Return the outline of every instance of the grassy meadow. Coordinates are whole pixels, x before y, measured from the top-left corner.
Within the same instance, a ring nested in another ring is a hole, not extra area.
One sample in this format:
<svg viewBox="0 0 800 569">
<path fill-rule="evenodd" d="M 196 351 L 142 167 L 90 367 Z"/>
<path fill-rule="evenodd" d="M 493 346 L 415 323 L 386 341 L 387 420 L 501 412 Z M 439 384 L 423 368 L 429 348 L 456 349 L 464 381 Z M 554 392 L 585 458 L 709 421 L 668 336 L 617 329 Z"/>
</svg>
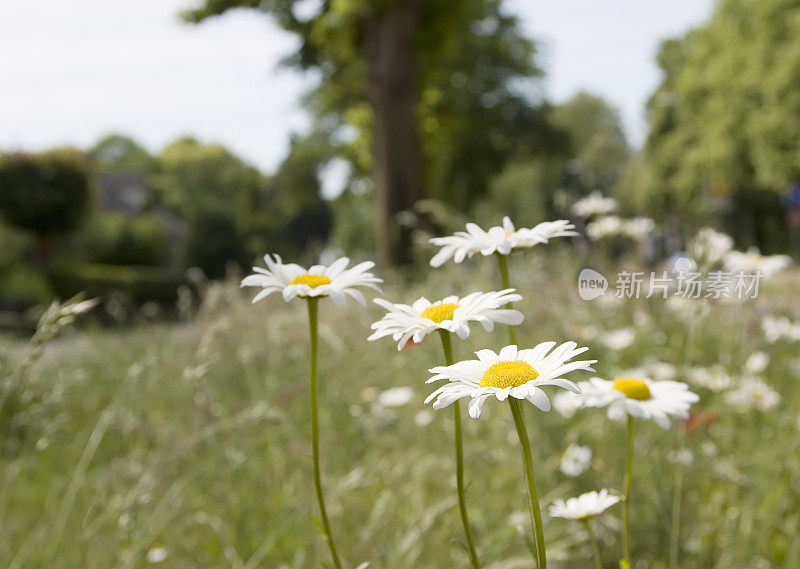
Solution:
<svg viewBox="0 0 800 569">
<path fill-rule="evenodd" d="M 312 517 L 316 512 L 311 475 L 308 397 L 308 325 L 304 302 L 283 303 L 278 294 L 251 306 L 251 292 L 233 282 L 209 284 L 194 314 L 176 323 L 144 322 L 127 329 L 102 328 L 90 322 L 65 330 L 16 375 L 28 348 L 24 338 L 0 337 L 0 367 L 9 393 L 0 422 L 0 566 L 12 569 L 135 568 L 306 569 L 329 557 Z M 578 263 L 554 246 L 549 255 L 513 255 L 511 279 L 525 299 L 517 306 L 526 316 L 518 334 L 523 348 L 545 340 L 575 340 L 588 347 L 602 378 L 636 367 L 687 382 L 702 398 L 693 410 L 708 410 L 687 430 L 681 422 L 666 432 L 652 422 L 638 421 L 632 519 L 634 569 L 800 568 L 800 354 L 795 343 L 766 341 L 760 321 L 769 313 L 799 318 L 800 273 L 789 271 L 763 284 L 759 299 L 741 302 L 671 301 L 652 299 L 580 301 L 577 292 Z M 428 368 L 444 363 L 438 337 L 399 353 L 389 339 L 366 343 L 370 324 L 384 314 L 378 306 L 320 303 L 320 385 L 323 479 L 334 536 L 348 568 L 367 561 L 371 569 L 468 567 L 454 491 L 451 409 L 434 413 L 421 401 L 435 388 L 424 384 Z M 579 409 L 571 417 L 526 406 L 551 568 L 590 567 L 590 548 L 582 525 L 546 516 L 546 507 L 556 499 L 604 487 L 621 489 L 626 427 L 607 419 L 603 409 Z M 533 568 L 525 537 L 530 534 L 519 446 L 508 406 L 490 399 L 480 419 L 464 418 L 468 502 L 479 554 L 486 569 Z M 399 302 L 501 288 L 493 260 L 480 258 L 412 279 L 385 273 L 384 298 Z M 596 519 L 605 568 L 617 567 L 621 552 L 621 504 Z M 746 376 L 756 373 L 779 394 L 780 402 L 737 402 L 733 394 Z M 506 345 L 506 329 L 488 334 L 475 324 L 467 342 L 454 339 L 455 359 L 468 359 L 473 349 Z M 590 469 L 571 478 L 558 467 L 569 444 L 591 447 Z M 379 397 L 386 389 L 412 387 L 413 400 L 395 406 Z M 731 385 L 692 382 L 701 369 L 728 374 Z M 746 371 L 748 358 L 760 350 L 769 356 L 764 371 Z"/>
</svg>

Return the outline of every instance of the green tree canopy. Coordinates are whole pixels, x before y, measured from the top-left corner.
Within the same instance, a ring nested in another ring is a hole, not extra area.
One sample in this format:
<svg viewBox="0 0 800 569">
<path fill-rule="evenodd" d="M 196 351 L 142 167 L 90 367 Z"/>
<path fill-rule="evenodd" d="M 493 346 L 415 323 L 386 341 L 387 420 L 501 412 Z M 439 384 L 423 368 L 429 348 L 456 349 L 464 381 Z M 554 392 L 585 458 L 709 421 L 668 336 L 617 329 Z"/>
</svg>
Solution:
<svg viewBox="0 0 800 569">
<path fill-rule="evenodd" d="M 332 226 L 331 206 L 321 197 L 321 169 L 329 157 L 330 149 L 325 140 L 315 136 L 292 139 L 289 153 L 283 161 L 275 174 L 266 180 L 264 196 L 264 223 L 267 230 L 260 234 L 267 236 L 267 242 L 261 244 L 261 252 L 267 247 L 272 251 L 287 255 L 297 256 L 311 249 L 319 250 L 329 237 Z"/>
<path fill-rule="evenodd" d="M 43 240 L 72 231 L 80 225 L 90 206 L 92 191 L 89 161 L 85 154 L 73 148 L 62 148 L 35 155 L 20 153 L 0 157 L 0 214 L 9 225 L 32 233 Z"/>
<path fill-rule="evenodd" d="M 607 193 L 613 190 L 623 172 L 630 157 L 630 152 L 618 111 L 601 97 L 584 92 L 579 92 L 569 100 L 554 107 L 551 113 L 551 119 L 554 126 L 565 133 L 569 141 L 569 157 L 572 162 L 571 167 L 579 179 L 581 187 L 586 190 L 600 190 Z"/>
<path fill-rule="evenodd" d="M 132 138 L 121 134 L 111 134 L 102 138 L 89 150 L 89 154 L 92 158 L 100 171 L 116 171 L 139 172 L 149 174 L 153 172 L 156 162 L 153 156 L 142 146 Z"/>
<path fill-rule="evenodd" d="M 549 145 L 554 134 L 544 119 L 542 97 L 535 79 L 541 74 L 533 60 L 535 45 L 521 34 L 517 19 L 504 10 L 500 0 L 359 0 L 318 2 L 309 13 L 301 14 L 296 2 L 285 0 L 208 0 L 183 15 L 194 23 L 235 8 L 255 8 L 271 15 L 281 27 L 299 36 L 301 46 L 286 62 L 302 69 L 315 69 L 321 81 L 306 99 L 317 120 L 316 131 L 329 133 L 332 143 L 351 164 L 355 178 L 371 175 L 376 201 L 376 242 L 381 260 L 398 263 L 410 261 L 411 230 L 399 223 L 399 212 L 412 209 L 414 203 L 429 194 L 464 208 L 486 192 L 489 180 L 520 153 L 530 153 Z"/>
<path fill-rule="evenodd" d="M 248 217 L 252 210 L 251 206 L 260 189 L 260 174 L 257 169 L 245 163 L 222 145 L 213 143 L 202 143 L 192 138 L 181 138 L 168 145 L 158 158 L 158 173 L 153 180 L 154 187 L 163 203 L 186 219 L 207 212 L 217 212 L 241 219 Z"/>
<path fill-rule="evenodd" d="M 683 221 L 691 226 L 726 203 L 748 201 L 746 194 L 762 191 L 777 192 L 800 178 L 800 57 L 800 4 L 795 0 L 722 0 L 708 22 L 678 39 L 668 40 L 662 44 L 657 60 L 665 77 L 647 105 L 651 131 L 644 151 L 651 182 L 646 194 L 654 212 L 680 214 Z"/>
</svg>

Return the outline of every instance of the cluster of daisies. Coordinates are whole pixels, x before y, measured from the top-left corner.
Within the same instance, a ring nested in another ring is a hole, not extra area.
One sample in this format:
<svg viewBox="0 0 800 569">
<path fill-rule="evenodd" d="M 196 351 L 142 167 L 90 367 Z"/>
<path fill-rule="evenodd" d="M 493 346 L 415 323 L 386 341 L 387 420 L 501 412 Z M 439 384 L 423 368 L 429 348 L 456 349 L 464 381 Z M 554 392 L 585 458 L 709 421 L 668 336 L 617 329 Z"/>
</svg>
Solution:
<svg viewBox="0 0 800 569">
<path fill-rule="evenodd" d="M 734 274 L 738 273 L 759 274 L 764 278 L 769 278 L 791 266 L 793 260 L 787 255 L 762 255 L 756 247 L 744 252 L 734 250 L 734 241 L 732 237 L 707 226 L 699 230 L 687 245 L 687 252 L 690 256 L 693 267 L 707 270 L 720 269 Z"/>
<path fill-rule="evenodd" d="M 529 348 L 520 347 L 515 327 L 523 322 L 524 314 L 513 306 L 524 299 L 509 283 L 508 259 L 513 252 L 546 244 L 553 238 L 577 236 L 574 226 L 566 220 L 545 222 L 530 228 L 516 228 L 509 218 L 504 218 L 502 225 L 485 230 L 472 223 L 453 235 L 430 240 L 440 248 L 429 263 L 436 268 L 451 260 L 458 263 L 476 255 L 496 258 L 504 287 L 499 291 L 473 292 L 465 296 L 445 295 L 439 300 L 417 299 L 408 304 L 374 299 L 387 313 L 371 326 L 370 341 L 390 337 L 399 351 L 436 333 L 441 337 L 445 364 L 432 366 L 427 382 L 438 385 L 424 401 L 436 410 L 454 407 L 457 487 L 461 514 L 471 566 L 481 567 L 471 533 L 465 500 L 459 402 L 467 399 L 467 414 L 474 419 L 481 417 L 486 401 L 508 402 L 518 431 L 531 503 L 531 515 L 538 568 L 546 569 L 546 554 L 533 468 L 532 455 L 524 420 L 524 402 L 546 413 L 552 406 L 547 392 L 558 387 L 568 393 L 573 407 L 606 408 L 609 419 L 628 420 L 628 433 L 631 438 L 633 419 L 651 420 L 667 429 L 671 418 L 687 418 L 690 405 L 699 399 L 684 383 L 640 377 L 591 378 L 578 382 L 568 379 L 578 372 L 593 372 L 597 360 L 577 358 L 589 350 L 573 341 L 543 341 Z M 365 306 L 365 299 L 359 288 L 378 289 L 381 280 L 370 272 L 374 265 L 370 261 L 348 268 L 349 259 L 341 258 L 326 267 L 319 265 L 306 269 L 295 264 L 284 264 L 278 256 L 265 256 L 266 268 L 257 268 L 241 285 L 260 289 L 253 302 L 279 292 L 287 302 L 299 297 L 313 303 L 328 296 L 339 305 L 349 296 Z M 627 486 L 621 494 L 604 489 L 553 503 L 549 510 L 551 516 L 586 522 L 622 500 L 626 506 L 623 562 L 630 564 L 629 513 L 631 471 L 629 459 L 626 475 Z M 462 340 L 470 335 L 472 323 L 478 323 L 489 333 L 498 325 L 507 326 L 511 342 L 498 350 L 478 349 L 473 360 L 453 361 L 452 336 Z M 583 210 L 610 209 L 613 205 L 596 196 Z M 340 566 L 330 533 L 326 531 L 336 568 Z M 312 357 L 316 357 L 316 325 L 312 322 Z M 324 517 L 324 504 L 319 490 L 320 508 Z M 595 546 L 596 564 L 600 560 Z M 312 375 L 317 371 L 312 360 Z"/>
<path fill-rule="evenodd" d="M 586 235 L 593 241 L 614 237 L 626 237 L 638 241 L 643 241 L 649 236 L 655 227 L 655 223 L 651 218 L 637 217 L 626 219 L 613 214 L 618 205 L 616 199 L 604 197 L 598 190 L 587 196 L 575 202 L 571 208 L 572 214 L 586 223 Z"/>
</svg>

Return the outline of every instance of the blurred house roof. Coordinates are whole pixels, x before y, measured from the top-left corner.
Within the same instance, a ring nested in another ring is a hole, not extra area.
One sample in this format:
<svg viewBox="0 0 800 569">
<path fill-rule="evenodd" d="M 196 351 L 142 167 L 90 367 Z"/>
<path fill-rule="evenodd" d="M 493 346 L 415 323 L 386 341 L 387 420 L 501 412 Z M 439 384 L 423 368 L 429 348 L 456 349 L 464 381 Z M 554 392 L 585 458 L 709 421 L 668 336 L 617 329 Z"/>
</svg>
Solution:
<svg viewBox="0 0 800 569">
<path fill-rule="evenodd" d="M 100 191 L 100 206 L 104 209 L 111 211 L 120 212 L 128 216 L 133 217 L 147 213 L 155 217 L 169 233 L 173 239 L 183 239 L 189 234 L 185 221 L 161 205 L 152 205 L 151 191 L 148 185 L 146 173 L 137 171 L 101 172 L 97 177 L 97 185 Z"/>
<path fill-rule="evenodd" d="M 112 172 L 98 174 L 97 184 L 100 189 L 101 206 L 108 210 L 117 211 L 133 216 L 143 213 L 147 205 L 150 191 L 147 185 L 146 175 L 140 172 Z"/>
</svg>

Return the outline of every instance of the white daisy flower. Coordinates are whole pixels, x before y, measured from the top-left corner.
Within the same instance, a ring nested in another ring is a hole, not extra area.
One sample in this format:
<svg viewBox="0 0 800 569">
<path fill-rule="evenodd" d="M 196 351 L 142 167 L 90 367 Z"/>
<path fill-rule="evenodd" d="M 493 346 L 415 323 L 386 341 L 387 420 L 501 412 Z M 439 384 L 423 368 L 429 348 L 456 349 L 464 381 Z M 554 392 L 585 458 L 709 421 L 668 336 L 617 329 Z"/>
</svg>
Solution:
<svg viewBox="0 0 800 569">
<path fill-rule="evenodd" d="M 610 330 L 600 335 L 600 339 L 603 344 L 610 349 L 617 351 L 626 349 L 632 345 L 636 337 L 636 330 L 630 327 L 616 330 Z"/>
<path fill-rule="evenodd" d="M 476 252 L 486 256 L 496 253 L 507 255 L 515 249 L 532 247 L 539 244 L 547 243 L 552 237 L 574 236 L 579 234 L 574 231 L 574 225 L 566 220 L 560 220 L 549 222 L 543 222 L 532 228 L 526 228 L 516 229 L 509 217 L 504 217 L 502 226 L 495 226 L 486 231 L 473 223 L 468 223 L 466 227 L 467 231 L 460 231 L 450 236 L 434 238 L 429 241 L 433 244 L 442 248 L 431 260 L 430 265 L 438 268 L 451 258 L 457 263 L 461 263 L 466 257 L 472 257 Z"/>
<path fill-rule="evenodd" d="M 380 393 L 377 399 L 377 403 L 380 407 L 389 408 L 400 407 L 405 405 L 412 401 L 415 395 L 415 391 L 408 386 L 391 388 Z"/>
<path fill-rule="evenodd" d="M 587 225 L 586 230 L 588 237 L 592 240 L 598 240 L 612 236 L 621 234 L 623 227 L 623 220 L 617 216 L 612 215 L 609 215 L 598 218 Z"/>
<path fill-rule="evenodd" d="M 577 477 L 588 469 L 591 465 L 592 451 L 590 447 L 570 444 L 561 457 L 559 464 L 559 468 L 566 476 L 573 477 Z"/>
<path fill-rule="evenodd" d="M 252 299 L 254 303 L 276 292 L 281 292 L 285 301 L 290 301 L 296 297 L 331 297 L 335 304 L 343 304 L 347 295 L 353 298 L 362 305 L 366 305 L 364 295 L 354 287 L 367 287 L 380 291 L 377 285 L 383 281 L 368 271 L 374 266 L 374 262 L 363 262 L 350 268 L 346 268 L 350 261 L 347 257 L 339 258 L 328 266 L 314 265 L 307 270 L 296 264 L 283 264 L 279 256 L 274 254 L 274 259 L 265 254 L 266 269 L 254 267 L 255 274 L 249 275 L 242 280 L 241 286 L 261 287 L 263 289 Z"/>
<path fill-rule="evenodd" d="M 382 299 L 373 300 L 388 311 L 382 319 L 372 324 L 371 328 L 376 331 L 367 338 L 371 341 L 390 335 L 401 351 L 409 340 L 418 344 L 429 334 L 438 329 L 455 333 L 461 339 L 467 338 L 470 333 L 469 323 L 474 321 L 480 323 L 486 331 L 492 331 L 495 323 L 517 325 L 523 321 L 523 314 L 516 310 L 499 308 L 503 305 L 521 300 L 521 296 L 512 289 L 507 289 L 497 292 L 475 292 L 464 297 L 450 296 L 433 303 L 423 297 L 415 301 L 412 305 L 394 304 Z"/>
<path fill-rule="evenodd" d="M 502 348 L 499 353 L 486 349 L 475 352 L 479 359 L 462 361 L 449 366 L 440 366 L 428 370 L 434 374 L 426 383 L 444 379 L 450 381 L 430 394 L 424 403 L 435 400 L 433 406 L 435 410 L 443 408 L 462 398 L 469 397 L 469 415 L 478 419 L 486 399 L 493 395 L 500 401 L 506 400 L 509 396 L 518 399 L 526 399 L 543 411 L 550 411 L 550 400 L 541 387 L 552 385 L 580 394 L 580 390 L 572 381 L 562 378 L 564 374 L 577 370 L 592 371 L 591 365 L 597 360 L 568 361 L 589 349 L 577 347 L 576 342 L 566 342 L 556 347 L 556 342 L 543 342 L 531 349 L 518 350 L 517 346 L 511 345 Z"/>
<path fill-rule="evenodd" d="M 644 217 L 635 217 L 622 222 L 621 233 L 637 241 L 642 241 L 652 234 L 655 227 L 655 223 L 652 219 Z"/>
<path fill-rule="evenodd" d="M 734 243 L 733 238 L 726 234 L 717 231 L 711 228 L 706 227 L 699 230 L 689 243 L 687 249 L 692 259 L 706 266 L 712 266 L 720 263 L 733 248 Z"/>
<path fill-rule="evenodd" d="M 569 498 L 566 502 L 562 499 L 556 500 L 549 509 L 549 516 L 556 517 L 577 521 L 585 521 L 603 512 L 610 507 L 620 502 L 620 497 L 614 495 L 610 495 L 608 489 L 604 489 L 598 492 L 594 491 L 582 494 L 580 496 Z"/>
<path fill-rule="evenodd" d="M 800 341 L 800 323 L 795 323 L 785 316 L 779 316 L 767 315 L 762 319 L 761 326 L 767 340 L 772 343 L 782 339 L 793 341 Z"/>
<path fill-rule="evenodd" d="M 595 191 L 587 196 L 575 202 L 571 209 L 572 213 L 578 217 L 587 218 L 597 215 L 609 214 L 617 208 L 617 201 L 612 198 L 605 198 L 600 191 Z"/>
<path fill-rule="evenodd" d="M 730 375 L 719 365 L 707 367 L 697 366 L 686 369 L 686 376 L 691 382 L 715 392 L 719 392 L 729 388 L 733 381 Z"/>
<path fill-rule="evenodd" d="M 729 404 L 743 408 L 756 408 L 763 411 L 768 410 L 776 406 L 780 403 L 781 399 L 780 395 L 761 379 L 754 377 L 749 377 L 744 379 L 734 390 L 730 391 L 726 394 L 726 400 Z"/>
<path fill-rule="evenodd" d="M 756 351 L 749 356 L 745 363 L 745 367 L 746 371 L 752 374 L 761 374 L 767 367 L 770 360 L 769 356 L 764 351 Z"/>
<path fill-rule="evenodd" d="M 691 403 L 697 402 L 699 398 L 696 394 L 688 390 L 688 386 L 684 383 L 672 381 L 653 381 L 647 378 L 619 377 L 611 381 L 595 377 L 579 384 L 584 396 L 584 407 L 608 407 L 607 416 L 613 420 L 621 420 L 627 416 L 645 419 L 652 419 L 664 429 L 670 426 L 670 416 L 687 418 Z"/>
<path fill-rule="evenodd" d="M 168 555 L 168 550 L 164 547 L 154 547 L 149 549 L 146 555 L 146 559 L 148 563 L 155 564 L 160 563 L 167 559 Z"/>
<path fill-rule="evenodd" d="M 558 392 L 553 398 L 553 406 L 557 412 L 566 418 L 571 418 L 582 405 L 582 396 L 571 392 Z"/>
<path fill-rule="evenodd" d="M 667 458 L 670 463 L 685 466 L 691 466 L 694 461 L 694 456 L 691 450 L 685 448 L 683 449 L 677 449 L 669 452 Z"/>
<path fill-rule="evenodd" d="M 767 256 L 761 255 L 757 248 L 751 248 L 745 253 L 737 251 L 731 251 L 725 255 L 723 260 L 726 271 L 737 273 L 761 273 L 764 278 L 768 278 L 789 267 L 792 263 L 791 257 L 784 255 L 773 255 Z"/>
<path fill-rule="evenodd" d="M 652 361 L 647 363 L 647 369 L 649 370 L 649 374 L 656 380 L 673 380 L 677 373 L 675 366 L 666 362 L 658 361 Z"/>
<path fill-rule="evenodd" d="M 416 425 L 420 427 L 424 427 L 430 424 L 433 420 L 433 412 L 429 409 L 423 409 L 415 414 L 414 421 Z"/>
</svg>

